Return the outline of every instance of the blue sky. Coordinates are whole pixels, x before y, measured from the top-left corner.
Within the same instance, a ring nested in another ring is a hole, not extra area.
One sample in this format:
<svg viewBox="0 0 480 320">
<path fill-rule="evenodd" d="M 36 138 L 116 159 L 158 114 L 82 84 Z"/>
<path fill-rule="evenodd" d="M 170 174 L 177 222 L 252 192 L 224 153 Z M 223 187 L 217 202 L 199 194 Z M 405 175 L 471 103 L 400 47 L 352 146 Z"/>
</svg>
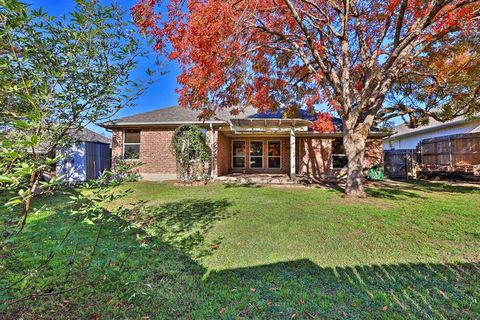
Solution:
<svg viewBox="0 0 480 320">
<path fill-rule="evenodd" d="M 167 74 L 160 76 L 156 82 L 150 86 L 144 94 L 138 98 L 136 107 L 123 109 L 115 117 L 120 117 L 164 107 L 172 106 L 177 104 L 177 95 L 175 91 L 176 85 L 176 78 L 180 72 L 178 66 L 175 62 L 170 62 L 161 70 L 167 72 Z M 24 0 L 35 8 L 41 7 L 50 15 L 58 16 L 72 11 L 74 7 L 74 0 Z M 153 69 L 158 68 L 154 63 L 154 54 L 152 51 L 152 57 L 141 61 L 137 72 L 133 73 L 135 77 L 144 77 L 144 70 L 149 67 Z M 137 2 L 134 0 L 119 0 L 117 1 L 124 9 L 128 9 Z M 99 132 L 105 132 L 102 128 L 95 126 L 88 126 L 92 129 Z M 149 48 L 148 43 L 144 47 Z"/>
</svg>

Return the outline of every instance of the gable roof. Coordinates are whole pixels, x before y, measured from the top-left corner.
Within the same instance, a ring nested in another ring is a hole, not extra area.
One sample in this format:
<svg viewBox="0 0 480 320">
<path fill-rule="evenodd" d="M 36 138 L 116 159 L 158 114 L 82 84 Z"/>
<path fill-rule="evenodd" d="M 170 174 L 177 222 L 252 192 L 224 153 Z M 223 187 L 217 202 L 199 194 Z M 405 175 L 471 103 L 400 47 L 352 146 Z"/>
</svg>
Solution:
<svg viewBox="0 0 480 320">
<path fill-rule="evenodd" d="M 163 125 L 196 124 L 225 124 L 234 119 L 283 119 L 283 115 L 284 109 L 279 109 L 275 111 L 268 111 L 261 113 L 255 108 L 251 106 L 240 108 L 238 114 L 232 115 L 230 110 L 224 109 L 218 111 L 213 117 L 208 120 L 203 121 L 198 119 L 198 111 L 177 106 L 163 108 L 137 114 L 105 122 L 99 125 L 106 128 L 120 127 L 122 126 Z M 305 110 L 300 110 L 296 118 L 311 121 L 315 121 L 317 117 L 316 113 L 312 114 Z M 337 132 L 342 131 L 343 127 L 341 118 L 332 117 L 332 121 Z"/>
<path fill-rule="evenodd" d="M 231 115 L 230 110 L 223 109 L 218 111 L 211 119 L 205 121 L 199 120 L 199 113 L 198 111 L 178 106 L 172 106 L 170 107 L 162 108 L 116 119 L 99 124 L 100 126 L 108 128 L 110 127 L 134 125 L 161 125 L 200 124 L 204 123 L 208 124 L 211 123 L 222 124 L 233 118 L 244 118 L 252 115 L 256 113 L 256 110 L 252 107 L 248 107 L 242 108 L 240 113 L 237 115 Z"/>
<path fill-rule="evenodd" d="M 84 127 L 81 128 L 73 130 L 70 131 L 69 134 L 72 138 L 80 142 L 95 142 L 99 143 L 110 144 L 111 143 L 111 139 L 101 134 L 95 132 Z"/>
<path fill-rule="evenodd" d="M 417 128 L 411 128 L 405 123 L 399 125 L 393 128 L 394 134 L 390 135 L 387 140 L 393 140 L 400 137 L 415 135 L 420 133 L 429 132 L 445 128 L 457 126 L 467 122 L 474 121 L 480 121 L 480 117 L 469 118 L 461 117 L 462 118 L 455 119 L 450 121 L 442 122 L 436 120 L 432 118 L 429 118 L 428 124 L 416 127 Z"/>
<path fill-rule="evenodd" d="M 208 120 L 199 120 L 199 111 L 177 106 L 171 106 L 116 119 L 99 124 L 98 125 L 102 127 L 111 129 L 115 128 L 130 127 L 155 126 L 176 126 L 184 124 L 213 125 L 232 125 L 233 120 L 241 120 L 245 119 L 250 120 L 285 119 L 284 115 L 285 108 L 280 108 L 274 111 L 268 110 L 262 113 L 252 106 L 238 107 L 238 114 L 232 114 L 230 109 L 224 109 L 220 110 L 212 117 Z M 318 114 L 317 112 L 311 113 L 306 110 L 300 109 L 295 118 L 285 120 L 292 122 L 290 125 L 295 125 L 295 120 L 304 120 L 302 121 L 297 121 L 297 125 L 304 126 L 309 126 L 311 121 L 316 121 Z M 334 126 L 335 132 L 326 135 L 340 135 L 343 131 L 343 121 L 337 117 L 332 117 L 332 122 Z M 373 135 L 384 137 L 389 134 L 381 131 L 376 127 L 372 127 L 370 131 Z M 308 133 L 315 133 L 309 128 Z"/>
</svg>

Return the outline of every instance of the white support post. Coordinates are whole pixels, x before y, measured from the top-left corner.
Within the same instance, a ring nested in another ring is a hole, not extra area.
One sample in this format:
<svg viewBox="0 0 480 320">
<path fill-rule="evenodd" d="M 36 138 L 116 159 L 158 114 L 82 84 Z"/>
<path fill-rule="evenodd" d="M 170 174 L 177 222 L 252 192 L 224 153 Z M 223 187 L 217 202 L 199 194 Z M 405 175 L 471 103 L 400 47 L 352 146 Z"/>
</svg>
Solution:
<svg viewBox="0 0 480 320">
<path fill-rule="evenodd" d="M 213 126 L 210 122 L 210 138 L 211 158 L 211 164 L 210 162 L 211 168 L 211 178 L 213 179 L 217 178 L 217 159 L 218 153 L 217 146 L 218 140 L 217 142 L 218 136 L 218 131 L 216 132 L 214 131 Z"/>
<path fill-rule="evenodd" d="M 295 132 L 293 126 L 290 131 L 290 178 L 293 179 L 295 178 L 296 172 L 296 151 L 295 136 Z"/>
</svg>

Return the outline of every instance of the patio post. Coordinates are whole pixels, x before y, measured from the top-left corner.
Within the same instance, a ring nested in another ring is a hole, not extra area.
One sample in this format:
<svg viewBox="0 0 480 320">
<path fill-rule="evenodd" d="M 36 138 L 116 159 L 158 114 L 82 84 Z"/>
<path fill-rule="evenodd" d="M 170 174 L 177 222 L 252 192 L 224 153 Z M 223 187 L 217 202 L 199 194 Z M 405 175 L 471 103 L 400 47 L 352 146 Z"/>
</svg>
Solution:
<svg viewBox="0 0 480 320">
<path fill-rule="evenodd" d="M 218 131 L 214 130 L 212 125 L 210 122 L 210 138 L 211 158 L 211 164 L 210 162 L 211 170 L 211 178 L 213 179 L 217 178 L 218 174 L 217 169 L 217 155 Z"/>
<path fill-rule="evenodd" d="M 296 152 L 295 137 L 295 133 L 294 128 L 293 126 L 290 130 L 290 178 L 293 179 L 295 178 L 296 170 Z"/>
</svg>

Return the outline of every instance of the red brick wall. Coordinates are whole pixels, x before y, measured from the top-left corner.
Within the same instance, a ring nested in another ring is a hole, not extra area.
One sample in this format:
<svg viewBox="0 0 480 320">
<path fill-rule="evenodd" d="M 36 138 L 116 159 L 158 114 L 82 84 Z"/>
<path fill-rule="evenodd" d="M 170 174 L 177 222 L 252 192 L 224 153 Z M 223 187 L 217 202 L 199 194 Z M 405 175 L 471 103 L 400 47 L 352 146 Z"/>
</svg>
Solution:
<svg viewBox="0 0 480 320">
<path fill-rule="evenodd" d="M 304 138 L 297 138 L 296 142 L 298 145 L 297 152 L 297 173 L 305 175 L 315 179 L 320 179 L 326 175 L 332 175 L 331 162 L 331 153 L 332 139 Z"/>
<path fill-rule="evenodd" d="M 112 160 L 116 159 L 117 158 L 121 158 L 123 154 L 123 130 L 121 130 L 115 129 L 112 134 Z"/>
<path fill-rule="evenodd" d="M 171 140 L 175 129 L 165 129 L 153 128 L 151 129 L 141 129 L 140 142 L 140 161 L 144 164 L 135 170 L 140 173 L 176 174 L 176 160 L 170 149 Z M 112 137 L 112 157 L 121 157 L 123 152 L 123 130 L 114 130 Z"/>
<path fill-rule="evenodd" d="M 331 155 L 332 139 L 306 138 L 298 138 L 297 143 L 299 146 L 297 150 L 297 172 L 316 179 L 320 179 L 327 176 L 338 176 L 346 173 L 345 169 L 331 169 Z M 368 168 L 374 165 L 381 165 L 383 149 L 382 139 L 368 139 L 366 145 L 363 167 Z"/>
<path fill-rule="evenodd" d="M 230 156 L 230 140 L 222 132 L 216 131 L 217 135 L 217 155 L 216 159 L 217 167 L 217 176 L 227 175 L 229 170 Z"/>
<path fill-rule="evenodd" d="M 382 139 L 370 139 L 368 140 L 367 140 L 364 158 L 364 167 L 369 168 L 373 166 L 374 165 L 382 165 L 383 163 L 383 143 Z"/>
<path fill-rule="evenodd" d="M 139 169 L 139 173 L 151 173 L 176 174 L 176 161 L 175 156 L 171 153 L 170 148 L 172 138 L 175 129 L 171 128 L 167 129 L 141 129 L 140 161 L 144 164 Z"/>
</svg>

